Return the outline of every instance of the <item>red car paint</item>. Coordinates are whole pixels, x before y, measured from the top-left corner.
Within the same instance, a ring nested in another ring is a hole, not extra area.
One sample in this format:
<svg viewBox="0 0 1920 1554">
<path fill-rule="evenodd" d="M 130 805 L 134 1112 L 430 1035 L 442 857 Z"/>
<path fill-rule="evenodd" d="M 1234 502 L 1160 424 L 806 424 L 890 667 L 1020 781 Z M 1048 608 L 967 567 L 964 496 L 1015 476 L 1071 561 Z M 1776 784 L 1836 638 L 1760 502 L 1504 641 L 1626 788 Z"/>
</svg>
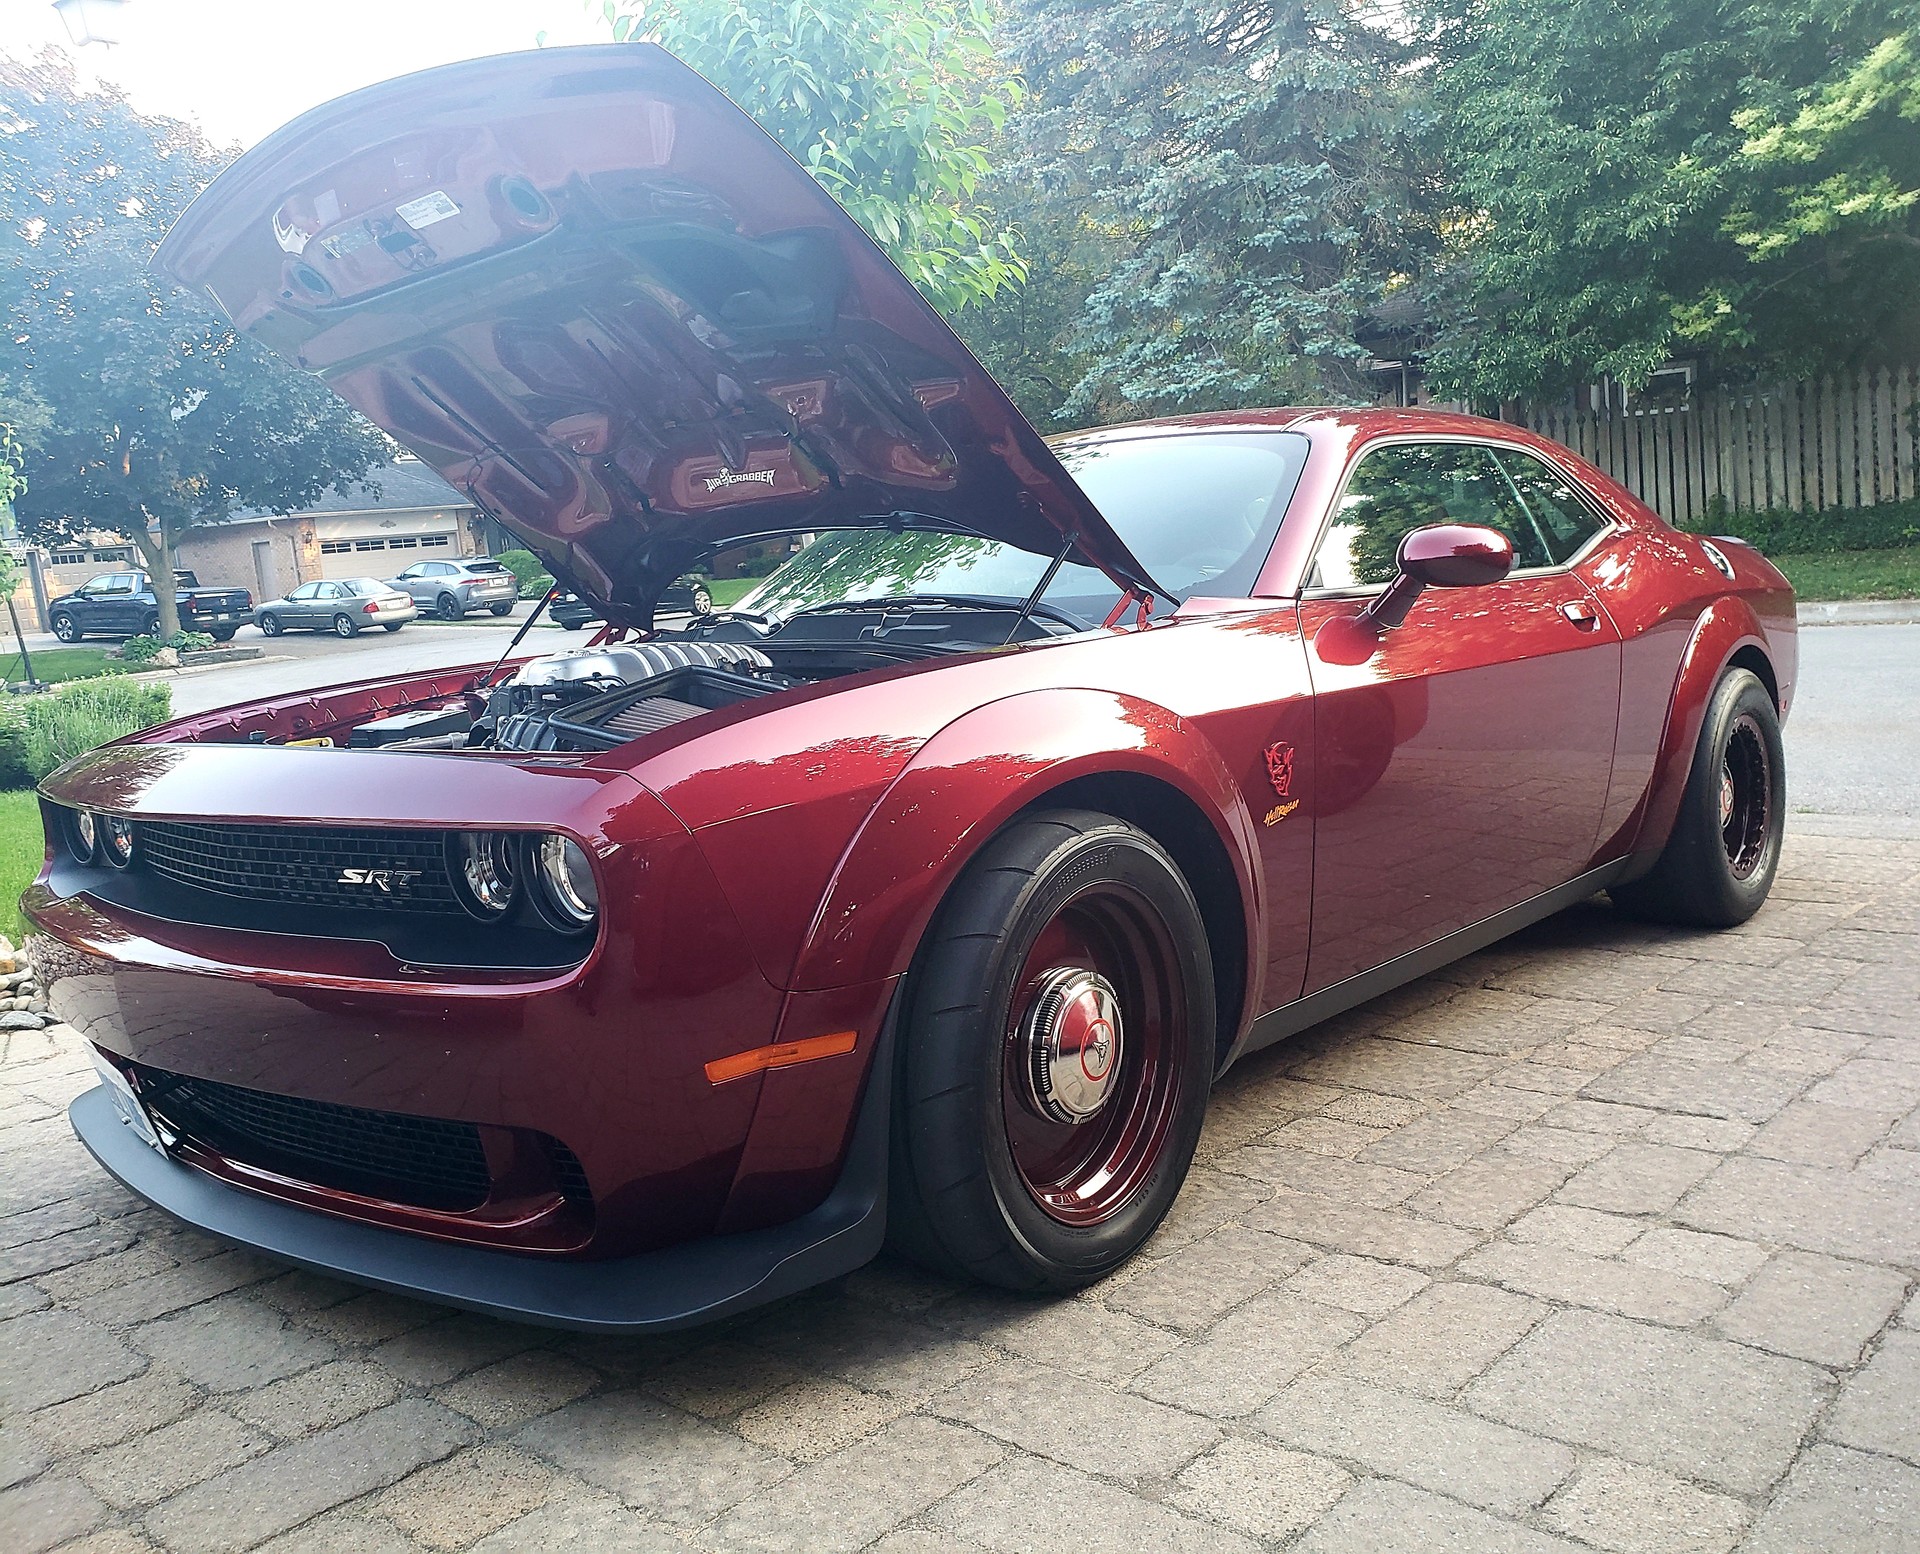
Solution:
<svg viewBox="0 0 1920 1554">
<path fill-rule="evenodd" d="M 53 857 L 25 898 L 58 1011 L 119 1062 L 306 1100 L 479 1125 L 494 1186 L 479 1209 L 445 1212 L 288 1181 L 200 1149 L 192 1164 L 255 1193 L 428 1237 L 568 1259 L 601 1259 L 789 1222 L 820 1203 L 837 1181 L 890 1001 L 947 889 L 985 841 L 1022 809 L 1062 801 L 1122 813 L 1162 837 L 1200 896 L 1215 960 L 1222 1068 L 1328 990 L 1622 859 L 1650 863 L 1671 828 L 1708 694 L 1729 663 L 1750 664 L 1787 710 L 1795 673 L 1792 597 L 1782 576 L 1747 547 L 1723 541 L 1735 575 L 1588 464 L 1520 428 L 1424 411 L 1271 409 L 1088 433 L 1081 446 L 1127 437 L 1290 430 L 1308 440 L 1306 463 L 1254 584 L 1242 598 L 1195 597 L 1138 625 L 834 678 L 721 709 L 594 755 L 294 749 L 281 741 L 339 737 L 370 716 L 475 697 L 483 667 L 375 681 L 189 717 L 79 758 L 42 785 L 48 804 L 170 821 L 559 831 L 594 858 L 603 918 L 585 958 L 560 970 L 456 969 L 419 963 L 374 941 L 172 921 L 63 886 Z M 364 154 L 347 118 L 322 110 L 297 137 L 275 137 L 224 179 L 208 216 L 168 241 L 176 268 L 201 267 L 242 322 L 309 363 L 571 566 L 566 581 L 639 621 L 697 541 L 805 524 L 810 500 L 845 522 L 897 510 L 912 486 L 931 515 L 1048 554 L 1068 535 L 1129 587 L 1143 569 L 964 349 L 839 227 L 848 266 L 873 284 L 846 302 L 933 359 L 915 395 L 935 431 L 894 403 L 892 441 L 844 409 L 851 380 L 829 374 L 793 416 L 840 404 L 817 428 L 861 473 L 831 495 L 752 437 L 749 463 L 703 382 L 701 434 L 660 453 L 647 502 L 612 503 L 619 440 L 660 426 L 617 402 L 600 422 L 563 394 L 540 426 L 535 396 L 502 397 L 492 443 L 415 419 L 437 359 L 382 306 L 319 329 L 299 325 L 257 284 L 262 232 L 235 213 L 258 206 L 312 224 L 283 193 L 289 159 L 332 167 Z M 1429 588 L 1366 655 L 1319 653 L 1321 632 L 1362 613 L 1367 595 L 1317 596 L 1303 586 L 1323 525 L 1351 468 L 1373 445 L 1412 438 L 1513 447 L 1549 462 L 1612 522 L 1571 565 L 1470 588 Z M 425 179 L 455 185 L 478 152 L 451 118 L 400 138 L 445 153 Z M 723 510 L 688 472 L 720 466 L 785 470 Z M 592 1187 L 589 1207 L 560 1193 L 545 1140 L 571 1149 Z M 758 230 L 824 219 L 805 190 L 785 190 Z M 519 148 L 536 163 L 580 125 L 559 108 L 550 135 Z M 769 1045 L 822 1055 L 773 1067 L 729 1061 Z M 446 327 L 502 375 L 515 370 L 456 319 Z M 513 499 L 504 484 L 538 463 L 552 488 Z M 513 83 L 488 61 L 459 78 L 506 93 Z M 395 390 L 390 367 L 405 355 L 420 393 Z M 698 99 L 677 68 L 645 67 Z M 729 120 L 705 125 L 743 157 Z"/>
</svg>

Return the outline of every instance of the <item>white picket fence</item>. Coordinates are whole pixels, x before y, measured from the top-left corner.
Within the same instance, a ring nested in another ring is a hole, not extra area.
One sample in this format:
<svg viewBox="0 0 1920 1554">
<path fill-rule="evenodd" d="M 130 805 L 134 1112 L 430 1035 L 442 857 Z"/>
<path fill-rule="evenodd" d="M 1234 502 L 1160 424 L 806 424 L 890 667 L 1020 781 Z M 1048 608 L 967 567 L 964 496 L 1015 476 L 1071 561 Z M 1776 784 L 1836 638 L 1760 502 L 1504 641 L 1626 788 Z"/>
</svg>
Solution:
<svg viewBox="0 0 1920 1554">
<path fill-rule="evenodd" d="M 1920 465 L 1915 464 L 1920 435 L 1920 369 L 1904 367 L 1863 371 L 1856 376 L 1766 388 L 1699 391 L 1685 404 L 1665 405 L 1641 399 L 1599 410 L 1551 410 L 1527 414 L 1524 424 L 1580 453 L 1678 525 L 1704 517 L 1717 496 L 1728 508 L 1813 510 L 1858 507 L 1920 495 Z"/>
</svg>

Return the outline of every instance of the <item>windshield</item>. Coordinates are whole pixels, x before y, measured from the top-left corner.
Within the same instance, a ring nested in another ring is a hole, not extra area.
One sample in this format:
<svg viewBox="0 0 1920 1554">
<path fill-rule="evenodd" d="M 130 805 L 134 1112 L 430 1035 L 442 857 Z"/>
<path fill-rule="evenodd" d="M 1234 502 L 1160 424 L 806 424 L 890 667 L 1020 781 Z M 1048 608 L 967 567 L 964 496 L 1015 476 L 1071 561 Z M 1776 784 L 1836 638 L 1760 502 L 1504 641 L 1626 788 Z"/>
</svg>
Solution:
<svg viewBox="0 0 1920 1554">
<path fill-rule="evenodd" d="M 1239 432 L 1165 433 L 1117 438 L 1090 437 L 1057 445 L 1061 460 L 1150 575 L 1179 598 L 1250 596 L 1302 468 L 1309 443 L 1300 434 Z M 920 595 L 961 595 L 1020 601 L 1032 594 L 1051 559 L 1001 542 L 954 534 L 868 530 L 826 532 L 813 540 L 738 601 L 737 609 L 776 619 L 832 602 Z M 1063 565 L 1042 596 L 1046 603 L 1087 624 L 1099 624 L 1120 597 L 1117 586 L 1095 567 Z"/>
</svg>

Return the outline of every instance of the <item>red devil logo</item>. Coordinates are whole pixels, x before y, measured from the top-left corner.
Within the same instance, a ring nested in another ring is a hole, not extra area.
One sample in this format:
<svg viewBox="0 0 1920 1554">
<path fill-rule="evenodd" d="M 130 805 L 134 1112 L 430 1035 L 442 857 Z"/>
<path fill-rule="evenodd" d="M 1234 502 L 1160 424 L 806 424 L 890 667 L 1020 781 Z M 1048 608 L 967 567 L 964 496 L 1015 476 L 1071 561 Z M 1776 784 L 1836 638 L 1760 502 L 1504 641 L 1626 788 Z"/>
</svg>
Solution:
<svg viewBox="0 0 1920 1554">
<path fill-rule="evenodd" d="M 1278 742 L 1268 747 L 1265 753 L 1268 775 L 1276 794 L 1282 798 L 1291 797 L 1294 768 L 1294 747 L 1288 742 Z"/>
</svg>

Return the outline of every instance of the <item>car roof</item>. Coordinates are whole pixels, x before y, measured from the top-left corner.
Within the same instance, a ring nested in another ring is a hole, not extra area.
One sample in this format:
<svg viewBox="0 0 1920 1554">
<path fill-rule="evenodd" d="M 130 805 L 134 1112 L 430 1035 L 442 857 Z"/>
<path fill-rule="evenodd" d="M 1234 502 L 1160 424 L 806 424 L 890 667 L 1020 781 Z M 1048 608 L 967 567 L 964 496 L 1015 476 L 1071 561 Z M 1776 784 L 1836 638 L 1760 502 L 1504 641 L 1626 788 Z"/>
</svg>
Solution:
<svg viewBox="0 0 1920 1554">
<path fill-rule="evenodd" d="M 1299 431 L 1307 434 L 1356 433 L 1366 437 L 1409 434 L 1499 436 L 1532 441 L 1533 435 L 1523 426 L 1493 419 L 1422 407 L 1287 406 L 1210 412 L 1147 419 L 1056 434 L 1047 439 L 1055 448 L 1112 440 L 1205 431 Z"/>
</svg>

